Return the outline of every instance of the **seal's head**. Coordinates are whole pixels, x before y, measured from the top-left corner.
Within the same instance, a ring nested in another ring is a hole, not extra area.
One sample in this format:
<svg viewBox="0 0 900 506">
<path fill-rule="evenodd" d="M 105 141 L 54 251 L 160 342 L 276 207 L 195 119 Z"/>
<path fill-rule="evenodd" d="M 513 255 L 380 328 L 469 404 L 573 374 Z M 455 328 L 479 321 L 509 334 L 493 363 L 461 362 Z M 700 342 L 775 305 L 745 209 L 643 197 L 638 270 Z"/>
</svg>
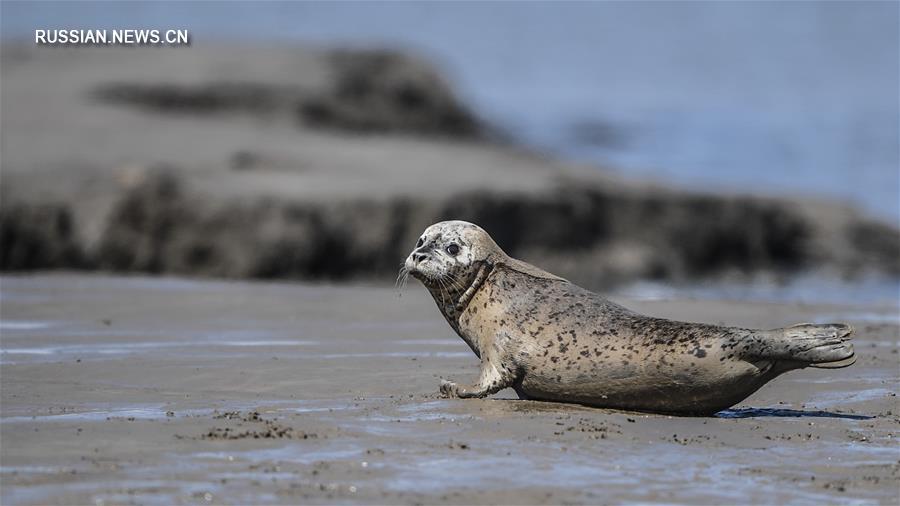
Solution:
<svg viewBox="0 0 900 506">
<path fill-rule="evenodd" d="M 506 256 L 486 231 L 474 224 L 463 221 L 445 221 L 429 226 L 419 238 L 413 250 L 406 259 L 402 270 L 416 278 L 429 287 L 441 284 L 466 283 L 477 272 L 477 266 Z"/>
</svg>

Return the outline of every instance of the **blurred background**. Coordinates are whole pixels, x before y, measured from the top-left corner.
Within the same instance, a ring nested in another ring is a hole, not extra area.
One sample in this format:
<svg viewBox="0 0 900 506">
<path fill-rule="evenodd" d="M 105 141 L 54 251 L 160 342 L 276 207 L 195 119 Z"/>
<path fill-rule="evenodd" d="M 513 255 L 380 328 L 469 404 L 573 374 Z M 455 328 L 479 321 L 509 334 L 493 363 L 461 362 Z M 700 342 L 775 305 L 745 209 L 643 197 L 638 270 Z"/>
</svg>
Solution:
<svg viewBox="0 0 900 506">
<path fill-rule="evenodd" d="M 511 253 L 589 286 L 659 294 L 671 289 L 744 295 L 896 299 L 900 272 L 900 4 L 889 2 L 627 2 L 430 3 L 384 2 L 2 2 L 2 150 L 2 266 L 4 270 L 87 269 L 196 276 L 375 281 L 389 279 L 423 228 L 438 219 L 467 219 L 481 224 Z M 121 29 L 130 28 L 189 29 L 190 47 L 35 47 L 35 28 Z"/>
</svg>

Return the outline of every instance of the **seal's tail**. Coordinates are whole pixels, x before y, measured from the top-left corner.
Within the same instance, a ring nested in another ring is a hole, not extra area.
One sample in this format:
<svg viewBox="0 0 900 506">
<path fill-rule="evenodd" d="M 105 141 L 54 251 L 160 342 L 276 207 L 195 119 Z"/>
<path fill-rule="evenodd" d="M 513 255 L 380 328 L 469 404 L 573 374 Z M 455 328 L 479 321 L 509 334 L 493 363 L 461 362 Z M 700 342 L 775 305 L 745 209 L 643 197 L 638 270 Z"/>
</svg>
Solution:
<svg viewBox="0 0 900 506">
<path fill-rule="evenodd" d="M 820 368 L 840 368 L 852 365 L 857 359 L 852 345 L 849 341 L 853 330 L 850 325 L 835 323 L 833 324 L 799 324 L 774 331 L 774 349 L 771 353 L 773 358 L 804 363 L 804 366 Z"/>
</svg>

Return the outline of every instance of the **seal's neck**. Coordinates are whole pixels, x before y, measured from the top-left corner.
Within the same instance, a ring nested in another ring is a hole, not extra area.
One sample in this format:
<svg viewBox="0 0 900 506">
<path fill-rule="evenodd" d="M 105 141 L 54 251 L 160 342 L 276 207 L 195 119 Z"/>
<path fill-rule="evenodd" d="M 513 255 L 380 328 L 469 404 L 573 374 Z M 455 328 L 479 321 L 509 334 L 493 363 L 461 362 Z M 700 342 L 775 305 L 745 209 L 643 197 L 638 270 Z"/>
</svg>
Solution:
<svg viewBox="0 0 900 506">
<path fill-rule="evenodd" d="M 442 313 L 454 329 L 458 331 L 458 318 L 466 308 L 474 295 L 483 284 L 493 269 L 493 265 L 483 261 L 464 279 L 458 279 L 453 282 L 446 281 L 429 284 L 427 287 Z"/>
</svg>

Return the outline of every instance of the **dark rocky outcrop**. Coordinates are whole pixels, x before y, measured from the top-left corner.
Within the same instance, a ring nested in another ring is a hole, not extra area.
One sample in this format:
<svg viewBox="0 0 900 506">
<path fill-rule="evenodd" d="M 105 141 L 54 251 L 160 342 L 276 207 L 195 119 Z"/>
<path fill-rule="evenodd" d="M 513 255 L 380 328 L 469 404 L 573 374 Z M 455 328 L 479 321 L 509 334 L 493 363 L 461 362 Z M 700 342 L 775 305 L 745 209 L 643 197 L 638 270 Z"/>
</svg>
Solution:
<svg viewBox="0 0 900 506">
<path fill-rule="evenodd" d="M 92 97 L 100 101 L 113 104 L 134 106 L 151 112 L 178 114 L 212 114 L 221 113 L 278 114 L 280 110 L 292 108 L 306 96 L 299 90 L 267 84 L 251 83 L 217 82 L 198 85 L 189 85 L 166 83 L 157 84 L 117 82 L 102 85 L 92 91 Z"/>
<path fill-rule="evenodd" d="M 168 114 L 209 115 L 213 114 L 294 115 L 303 126 L 358 133 L 403 133 L 415 135 L 473 139 L 484 135 L 488 130 L 455 96 L 445 79 L 428 63 L 398 52 L 379 50 L 336 50 L 323 56 L 331 76 L 330 83 L 322 89 L 254 82 L 212 82 L 196 84 L 115 82 L 102 84 L 91 91 L 91 98 L 105 103 L 137 107 L 146 111 Z"/>
<path fill-rule="evenodd" d="M 782 202 L 748 197 L 720 197 L 662 192 L 626 192 L 595 187 L 571 187 L 541 194 L 476 192 L 453 195 L 439 201 L 401 197 L 379 201 L 358 199 L 329 203 L 292 202 L 269 199 L 239 203 L 213 200 L 186 189 L 173 172 L 159 171 L 125 193 L 112 210 L 99 243 L 89 250 L 73 235 L 72 215 L 64 208 L 42 206 L 5 208 L 2 213 L 2 269 L 9 270 L 49 268 L 98 268 L 115 271 L 176 274 L 239 278 L 345 279 L 391 278 L 424 226 L 443 219 L 463 219 L 483 225 L 509 254 L 529 259 L 553 271 L 598 286 L 636 279 L 685 280 L 735 274 L 775 273 L 784 275 L 824 267 L 850 273 L 866 268 L 891 276 L 900 275 L 900 234 L 888 226 L 863 220 L 853 222 L 835 238 L 821 236 L 820 226 L 803 213 Z M 841 256 L 828 255 L 828 241 L 840 241 Z"/>
<path fill-rule="evenodd" d="M 29 270 L 55 268 L 83 268 L 92 266 L 87 261 L 82 247 L 76 236 L 72 213 L 66 205 L 48 203 L 31 205 L 19 203 L 20 204 L 4 205 L 0 211 L 0 267 L 4 270 Z"/>
<path fill-rule="evenodd" d="M 479 121 L 457 99 L 444 79 L 427 63 L 391 51 L 337 51 L 331 57 L 334 70 L 334 85 L 328 92 L 306 98 L 298 109 L 300 119 L 309 125 L 363 132 L 402 132 L 470 138 L 478 137 L 485 131 Z"/>
</svg>

